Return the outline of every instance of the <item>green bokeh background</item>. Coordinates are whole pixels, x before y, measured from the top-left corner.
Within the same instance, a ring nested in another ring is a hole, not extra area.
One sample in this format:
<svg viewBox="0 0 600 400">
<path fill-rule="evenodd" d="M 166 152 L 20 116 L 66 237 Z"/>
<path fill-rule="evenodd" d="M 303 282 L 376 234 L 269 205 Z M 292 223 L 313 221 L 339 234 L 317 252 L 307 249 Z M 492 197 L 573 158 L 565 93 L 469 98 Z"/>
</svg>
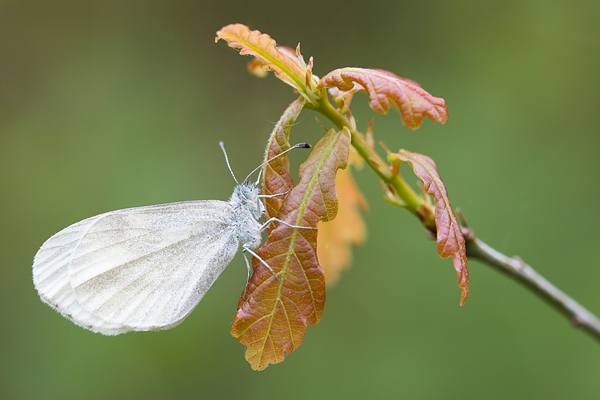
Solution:
<svg viewBox="0 0 600 400">
<path fill-rule="evenodd" d="M 600 137 L 600 4 L 597 0 L 387 1 L 220 2 L 216 1 L 0 1 L 0 399 L 335 398 L 482 399 L 597 399 L 600 395 L 600 346 L 528 291 L 482 264 L 470 262 L 471 294 L 464 308 L 458 307 L 460 293 L 451 261 L 438 258 L 434 243 L 425 239 L 420 224 L 409 214 L 384 202 L 375 174 L 365 169 L 355 175 L 372 208 L 367 218 L 370 240 L 355 252 L 354 264 L 337 286 L 330 289 L 321 323 L 308 329 L 303 345 L 282 363 L 254 373 L 244 359 L 244 348 L 228 333 L 247 274 L 239 254 L 185 323 L 173 330 L 106 337 L 76 327 L 40 301 L 31 282 L 31 259 L 45 239 L 73 222 L 113 209 L 195 199 L 227 199 L 234 185 L 216 143 L 225 141 L 235 170 L 241 177 L 257 165 L 274 122 L 296 95 L 275 78 L 258 79 L 246 74 L 245 59 L 213 38 L 220 27 L 237 21 L 270 34 L 281 44 L 293 46 L 301 40 L 304 57 L 314 56 L 317 76 L 343 66 L 381 67 L 418 81 L 433 94 L 447 99 L 450 119 L 444 126 L 428 121 L 415 133 L 404 127 L 397 112 L 382 117 L 368 109 L 365 95 L 356 95 L 353 106 L 361 130 L 373 114 L 376 137 L 393 149 L 404 148 L 431 155 L 437 162 L 454 206 L 461 207 L 480 238 L 509 255 L 517 254 L 591 310 L 600 313 Z M 323 130 L 306 111 L 292 133 L 294 142 L 316 142 Z M 304 155 L 298 151 L 291 156 L 296 167 Z"/>
</svg>

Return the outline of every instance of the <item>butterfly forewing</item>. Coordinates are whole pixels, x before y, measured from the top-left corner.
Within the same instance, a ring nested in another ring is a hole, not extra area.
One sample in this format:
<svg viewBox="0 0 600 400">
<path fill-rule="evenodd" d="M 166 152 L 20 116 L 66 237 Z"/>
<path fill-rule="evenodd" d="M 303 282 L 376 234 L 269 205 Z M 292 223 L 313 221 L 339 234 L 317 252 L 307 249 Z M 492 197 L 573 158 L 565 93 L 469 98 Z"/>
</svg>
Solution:
<svg viewBox="0 0 600 400">
<path fill-rule="evenodd" d="M 193 201 L 115 211 L 90 218 L 70 226 L 47 240 L 34 258 L 34 281 L 42 299 L 78 324 L 92 330 L 108 334 L 116 334 L 134 330 L 151 330 L 164 329 L 177 325 L 190 313 L 234 256 L 239 246 L 232 220 L 234 213 L 229 203 L 220 201 Z"/>
</svg>

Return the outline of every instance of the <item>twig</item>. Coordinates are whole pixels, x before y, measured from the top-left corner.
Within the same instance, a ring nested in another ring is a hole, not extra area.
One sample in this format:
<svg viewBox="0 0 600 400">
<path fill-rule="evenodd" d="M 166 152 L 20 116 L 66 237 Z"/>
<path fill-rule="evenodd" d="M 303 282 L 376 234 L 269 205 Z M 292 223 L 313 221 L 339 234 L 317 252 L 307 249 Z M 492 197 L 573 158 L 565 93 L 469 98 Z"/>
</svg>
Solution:
<svg viewBox="0 0 600 400">
<path fill-rule="evenodd" d="M 457 209 L 457 214 L 463 225 L 463 233 L 465 237 L 467 257 L 478 259 L 492 267 L 516 280 L 534 292 L 566 316 L 576 327 L 580 327 L 600 341 L 600 319 L 576 301 L 556 287 L 518 257 L 509 257 L 499 252 L 477 238 L 471 229 L 467 225 L 461 212 Z M 352 131 L 352 145 L 390 189 L 394 190 L 400 200 L 395 202 L 416 215 L 430 232 L 435 233 L 436 226 L 433 212 L 429 209 L 424 209 L 422 200 L 402 179 L 399 174 L 393 174 L 389 166 L 367 143 L 364 138 L 340 112 L 332 107 L 327 98 L 326 93 L 323 89 L 318 105 L 306 103 L 304 107 L 319 112 L 330 120 L 339 129 L 346 127 Z"/>
<path fill-rule="evenodd" d="M 600 319 L 572 298 L 555 286 L 518 257 L 509 257 L 497 251 L 476 237 L 470 228 L 463 228 L 463 233 L 465 237 L 467 257 L 477 259 L 514 279 L 532 291 L 554 307 L 571 321 L 575 327 L 582 328 L 600 342 Z M 458 211 L 459 216 L 464 224 L 464 218 Z"/>
</svg>

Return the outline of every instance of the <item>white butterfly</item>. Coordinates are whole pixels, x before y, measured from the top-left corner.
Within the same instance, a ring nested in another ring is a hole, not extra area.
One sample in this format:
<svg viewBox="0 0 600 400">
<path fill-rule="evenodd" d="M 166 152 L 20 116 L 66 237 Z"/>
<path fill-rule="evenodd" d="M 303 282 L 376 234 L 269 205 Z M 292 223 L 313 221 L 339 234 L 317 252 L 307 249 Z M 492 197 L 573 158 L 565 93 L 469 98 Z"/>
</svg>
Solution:
<svg viewBox="0 0 600 400">
<path fill-rule="evenodd" d="M 271 221 L 278 221 L 292 227 L 299 228 L 273 218 L 261 225 L 258 221 L 265 211 L 260 197 L 274 197 L 259 194 L 258 183 L 250 183 L 247 178 L 242 184 L 238 183 L 229 201 L 190 201 L 112 211 L 83 220 L 60 231 L 45 242 L 35 256 L 33 266 L 33 281 L 41 299 L 76 324 L 95 332 L 112 335 L 133 331 L 151 331 L 170 328 L 179 324 L 190 314 L 220 274 L 232 260 L 241 244 L 243 249 L 256 257 L 273 272 L 267 263 L 253 252 L 261 243 L 261 233 Z M 308 148 L 309 144 L 301 143 L 267 161 L 271 160 L 299 147 Z"/>
</svg>

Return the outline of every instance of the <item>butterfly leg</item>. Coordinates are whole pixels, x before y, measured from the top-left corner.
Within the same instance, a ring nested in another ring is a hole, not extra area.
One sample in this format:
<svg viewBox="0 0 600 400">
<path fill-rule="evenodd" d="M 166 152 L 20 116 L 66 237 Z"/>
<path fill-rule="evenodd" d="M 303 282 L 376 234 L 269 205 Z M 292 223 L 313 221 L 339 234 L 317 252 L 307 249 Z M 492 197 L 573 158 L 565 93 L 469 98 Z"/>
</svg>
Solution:
<svg viewBox="0 0 600 400">
<path fill-rule="evenodd" d="M 248 247 L 247 248 L 244 244 L 243 248 L 243 252 L 245 253 L 246 251 L 256 258 L 257 259 L 264 265 L 265 265 L 272 274 L 277 281 L 282 282 L 280 280 L 271 267 L 264 260 Z M 249 270 L 250 268 L 247 259 L 246 260 L 248 265 Z M 246 258 L 245 254 L 244 254 L 244 258 Z"/>
<path fill-rule="evenodd" d="M 281 193 L 269 195 L 260 195 L 257 197 L 262 198 L 272 198 L 276 197 L 283 196 L 289 193 L 294 188 L 292 188 L 287 191 L 282 193 Z"/>
<path fill-rule="evenodd" d="M 272 218 L 271 218 L 267 221 L 261 226 L 261 231 L 265 229 L 271 223 L 275 221 L 285 225 L 292 228 L 305 229 L 312 229 L 316 230 L 318 228 L 302 226 L 292 225 L 284 221 L 274 217 Z"/>
<path fill-rule="evenodd" d="M 251 267 L 249 262 L 246 256 L 246 253 L 244 249 L 243 251 L 243 256 L 247 266 L 247 270 L 248 274 L 247 276 L 247 280 L 246 287 L 248 284 L 250 279 L 251 273 Z"/>
</svg>

